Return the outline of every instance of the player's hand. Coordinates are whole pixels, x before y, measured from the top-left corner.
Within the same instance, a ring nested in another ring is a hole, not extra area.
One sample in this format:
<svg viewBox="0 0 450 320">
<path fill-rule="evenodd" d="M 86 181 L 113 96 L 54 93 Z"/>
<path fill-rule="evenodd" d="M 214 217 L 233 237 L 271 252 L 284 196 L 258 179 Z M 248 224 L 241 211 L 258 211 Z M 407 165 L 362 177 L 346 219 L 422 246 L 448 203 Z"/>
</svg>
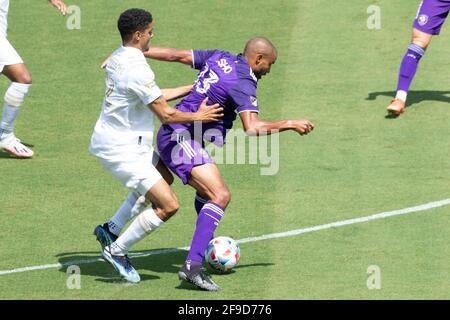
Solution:
<svg viewBox="0 0 450 320">
<path fill-rule="evenodd" d="M 101 67 L 103 69 L 105 69 L 111 57 L 111 56 L 112 55 L 108 56 L 108 58 L 102 62 Z"/>
<path fill-rule="evenodd" d="M 207 122 L 216 122 L 220 120 L 223 116 L 223 108 L 219 104 L 207 105 L 208 97 L 206 97 L 202 102 L 200 106 L 200 107 L 196 113 L 198 116 L 198 121 Z"/>
<path fill-rule="evenodd" d="M 301 120 L 293 120 L 293 130 L 294 130 L 301 135 L 305 135 L 311 132 L 314 128 L 314 124 L 309 121 L 305 119 Z"/>
<path fill-rule="evenodd" d="M 60 0 L 49 0 L 50 3 L 60 11 L 65 16 L 67 13 L 67 6 Z"/>
</svg>

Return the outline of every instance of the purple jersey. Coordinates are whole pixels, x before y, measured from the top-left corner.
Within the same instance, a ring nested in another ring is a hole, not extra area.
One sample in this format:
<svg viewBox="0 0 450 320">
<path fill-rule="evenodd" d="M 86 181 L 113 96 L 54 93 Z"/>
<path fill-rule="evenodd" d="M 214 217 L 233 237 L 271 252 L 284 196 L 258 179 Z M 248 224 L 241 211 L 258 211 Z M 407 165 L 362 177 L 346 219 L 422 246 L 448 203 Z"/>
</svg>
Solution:
<svg viewBox="0 0 450 320">
<path fill-rule="evenodd" d="M 226 51 L 214 50 L 193 50 L 193 68 L 200 70 L 198 77 L 190 94 L 174 107 L 183 112 L 196 112 L 204 98 L 209 97 L 208 104 L 212 104 L 217 103 L 224 107 L 224 117 L 218 122 L 203 124 L 202 129 L 202 134 L 209 129 L 216 129 L 220 131 L 224 140 L 227 130 L 232 128 L 233 122 L 236 118 L 238 113 L 245 111 L 259 112 L 256 94 L 257 84 L 257 80 L 245 58 L 240 54 L 236 56 Z M 194 124 L 172 124 L 168 125 L 174 129 L 185 129 L 192 133 Z M 212 141 L 220 145 L 223 142 Z"/>
</svg>

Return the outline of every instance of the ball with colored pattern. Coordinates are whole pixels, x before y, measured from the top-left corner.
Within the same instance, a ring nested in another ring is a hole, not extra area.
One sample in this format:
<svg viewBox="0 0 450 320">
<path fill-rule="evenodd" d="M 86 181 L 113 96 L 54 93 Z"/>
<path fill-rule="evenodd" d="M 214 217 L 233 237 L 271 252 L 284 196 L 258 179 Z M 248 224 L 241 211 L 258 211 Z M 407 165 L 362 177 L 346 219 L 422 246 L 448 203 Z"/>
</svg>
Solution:
<svg viewBox="0 0 450 320">
<path fill-rule="evenodd" d="M 240 249 L 238 243 L 232 238 L 223 236 L 219 236 L 211 240 L 208 245 L 205 254 L 205 259 L 209 266 L 220 273 L 229 273 L 238 263 L 240 256 Z"/>
</svg>

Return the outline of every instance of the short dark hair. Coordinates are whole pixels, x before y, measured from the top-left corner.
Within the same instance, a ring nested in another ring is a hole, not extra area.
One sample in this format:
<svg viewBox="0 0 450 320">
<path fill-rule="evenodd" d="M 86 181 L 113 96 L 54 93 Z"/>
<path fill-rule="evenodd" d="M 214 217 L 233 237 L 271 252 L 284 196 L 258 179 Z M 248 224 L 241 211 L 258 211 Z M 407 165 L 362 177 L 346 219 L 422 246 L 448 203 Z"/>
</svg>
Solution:
<svg viewBox="0 0 450 320">
<path fill-rule="evenodd" d="M 147 11 L 142 9 L 133 8 L 125 11 L 121 14 L 118 20 L 118 28 L 121 35 L 123 41 L 129 41 L 134 33 L 137 31 L 144 31 L 153 20 L 151 13 Z"/>
</svg>

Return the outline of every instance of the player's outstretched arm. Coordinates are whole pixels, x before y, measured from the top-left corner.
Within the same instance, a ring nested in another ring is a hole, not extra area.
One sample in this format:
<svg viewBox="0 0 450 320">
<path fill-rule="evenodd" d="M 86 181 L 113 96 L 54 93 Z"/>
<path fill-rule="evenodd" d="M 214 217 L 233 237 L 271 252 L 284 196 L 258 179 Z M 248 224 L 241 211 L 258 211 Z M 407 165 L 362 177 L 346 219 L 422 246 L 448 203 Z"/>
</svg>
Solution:
<svg viewBox="0 0 450 320">
<path fill-rule="evenodd" d="M 207 106 L 207 102 L 208 98 L 205 98 L 197 112 L 182 112 L 174 108 L 170 107 L 164 97 L 160 97 L 153 102 L 147 106 L 153 111 L 163 124 L 190 123 L 198 121 L 205 122 L 215 122 L 220 120 L 223 116 L 223 108 L 217 104 Z"/>
<path fill-rule="evenodd" d="M 151 47 L 148 51 L 144 52 L 144 57 L 154 59 L 156 60 L 174 62 L 178 62 L 189 65 L 192 65 L 193 60 L 192 59 L 192 50 L 180 50 L 172 48 Z M 110 55 L 107 59 L 102 62 L 101 68 L 106 68 L 108 62 L 111 56 Z"/>
<path fill-rule="evenodd" d="M 161 89 L 161 90 L 166 101 L 170 101 L 178 99 L 183 97 L 189 94 L 193 86 L 194 85 L 185 85 L 187 86 L 182 86 L 175 88 L 169 88 Z"/>
<path fill-rule="evenodd" d="M 172 48 L 151 47 L 148 51 L 144 52 L 144 56 L 149 58 L 162 61 L 177 62 L 189 65 L 192 65 L 193 60 L 192 55 L 192 50 L 180 50 Z"/>
<path fill-rule="evenodd" d="M 269 135 L 273 133 L 291 130 L 295 131 L 301 135 L 306 135 L 314 129 L 314 125 L 309 121 L 305 119 L 301 120 L 291 120 L 269 121 L 260 120 L 258 114 L 259 113 L 247 111 L 239 113 L 244 129 L 247 135 L 257 136 L 262 135 Z"/>
<path fill-rule="evenodd" d="M 48 0 L 50 3 L 60 11 L 61 11 L 62 14 L 65 15 L 67 14 L 67 7 L 64 2 L 63 2 L 60 0 Z"/>
</svg>

